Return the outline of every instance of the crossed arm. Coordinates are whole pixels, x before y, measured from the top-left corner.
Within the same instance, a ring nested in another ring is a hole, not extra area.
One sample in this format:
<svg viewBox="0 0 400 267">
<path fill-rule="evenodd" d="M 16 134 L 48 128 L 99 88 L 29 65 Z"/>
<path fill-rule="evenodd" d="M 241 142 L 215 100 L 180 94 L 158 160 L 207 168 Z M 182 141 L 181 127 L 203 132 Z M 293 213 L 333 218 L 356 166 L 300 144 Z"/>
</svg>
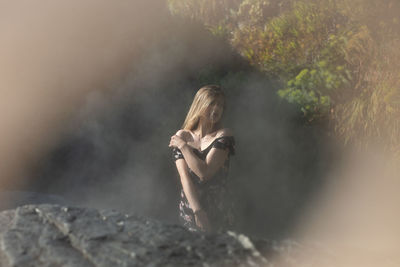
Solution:
<svg viewBox="0 0 400 267">
<path fill-rule="evenodd" d="M 184 131 L 180 130 L 171 139 L 170 146 L 179 148 L 184 156 L 184 159 L 179 159 L 175 161 L 184 193 L 188 201 L 191 208 L 195 214 L 196 224 L 201 228 L 206 230 L 210 227 L 207 216 L 204 212 L 200 213 L 196 213 L 203 210 L 202 209 L 198 194 L 189 173 L 189 168 L 202 180 L 209 179 L 220 168 L 221 168 L 228 155 L 228 151 L 214 148 L 211 148 L 205 160 L 202 160 L 196 156 L 187 143 L 188 139 Z"/>
<path fill-rule="evenodd" d="M 196 211 L 201 210 L 201 205 L 200 203 L 198 194 L 196 190 L 190 177 L 188 166 L 185 160 L 183 159 L 177 159 L 176 164 L 180 178 L 181 184 L 182 184 L 182 188 L 189 203 L 189 204 L 193 211 Z"/>
<path fill-rule="evenodd" d="M 177 159 L 176 163 L 184 193 L 195 216 L 195 222 L 198 227 L 206 231 L 210 230 L 210 226 L 207 215 L 201 206 L 198 194 L 189 175 L 189 170 L 187 165 L 184 159 Z"/>
<path fill-rule="evenodd" d="M 202 160 L 194 154 L 193 149 L 186 143 L 184 131 L 179 130 L 176 135 L 171 138 L 181 139 L 180 140 L 176 140 L 179 148 L 184 156 L 186 162 L 188 167 L 203 181 L 209 179 L 221 168 L 228 156 L 228 151 L 220 149 L 212 148 L 207 155 L 205 160 Z"/>
</svg>

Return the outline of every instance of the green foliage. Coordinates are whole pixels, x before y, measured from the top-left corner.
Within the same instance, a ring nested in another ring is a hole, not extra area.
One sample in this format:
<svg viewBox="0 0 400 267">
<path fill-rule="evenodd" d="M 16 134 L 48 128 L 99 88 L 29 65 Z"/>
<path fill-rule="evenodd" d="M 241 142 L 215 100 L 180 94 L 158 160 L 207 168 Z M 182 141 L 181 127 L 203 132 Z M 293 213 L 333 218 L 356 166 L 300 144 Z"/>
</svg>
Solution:
<svg viewBox="0 0 400 267">
<path fill-rule="evenodd" d="M 293 1 L 291 0 L 284 1 L 274 0 L 243 0 L 238 7 L 237 10 L 231 12 L 231 16 L 233 21 L 241 28 L 247 27 L 263 27 L 267 21 L 288 9 Z"/>
<path fill-rule="evenodd" d="M 363 28 L 354 22 L 348 22 L 345 27 L 338 23 L 350 20 L 343 16 L 330 1 L 315 2 L 309 1 L 299 1 L 293 3 L 292 8 L 288 9 L 274 17 L 263 21 L 264 25 L 253 21 L 252 25 L 259 25 L 236 30 L 232 43 L 251 63 L 266 73 L 272 73 L 279 77 L 287 86 L 278 92 L 279 96 L 286 99 L 290 102 L 297 104 L 304 114 L 311 120 L 329 115 L 330 106 L 337 100 L 338 92 L 355 83 L 353 72 L 355 64 L 349 60 L 355 53 L 359 53 L 364 46 L 356 47 L 355 43 L 365 43 L 361 40 L 369 38 L 368 34 L 359 35 Z"/>
<path fill-rule="evenodd" d="M 309 121 L 317 119 L 330 119 L 334 127 L 334 132 L 344 140 L 353 143 L 359 140 L 370 140 L 373 136 L 389 140 L 390 146 L 400 148 L 400 139 L 398 117 L 400 113 L 399 97 L 400 93 L 400 53 L 398 49 L 400 42 L 400 2 L 395 0 L 376 1 L 372 0 L 238 0 L 215 1 L 211 0 L 169 0 L 177 13 L 202 21 L 213 34 L 224 39 L 251 64 L 266 74 L 279 78 L 284 86 L 277 92 L 280 97 L 297 106 Z"/>
<path fill-rule="evenodd" d="M 400 53 L 397 48 L 400 46 L 400 38 L 394 40 L 385 42 L 385 46 L 381 47 L 374 57 L 373 62 L 366 72 L 364 76 L 365 83 L 359 88 L 358 93 L 337 104 L 332 115 L 335 127 L 335 132 L 344 142 L 364 146 L 370 144 L 379 145 L 397 154 L 398 159 L 400 159 L 400 141 L 399 137 L 400 123 L 398 119 L 400 115 Z"/>
<path fill-rule="evenodd" d="M 318 64 L 318 68 L 310 70 L 306 68 L 300 71 L 300 73 L 294 78 L 287 82 L 287 87 L 278 91 L 279 96 L 286 99 L 291 103 L 295 103 L 299 105 L 301 110 L 305 116 L 309 117 L 311 113 L 314 117 L 317 114 L 325 114 L 329 111 L 331 104 L 331 97 L 323 93 L 328 89 L 338 88 L 342 83 L 346 83 L 347 81 L 343 76 L 329 71 L 326 67 L 326 61 L 322 61 Z"/>
<path fill-rule="evenodd" d="M 167 0 L 169 11 L 174 15 L 180 15 L 186 17 L 196 20 L 202 21 L 205 25 L 212 26 L 221 25 L 221 23 L 229 17 L 231 10 L 236 8 L 241 1 L 242 0 L 221 0 L 217 1 L 213 0 Z"/>
<path fill-rule="evenodd" d="M 282 74 L 291 76 L 302 68 L 316 60 L 320 54 L 323 45 L 328 39 L 330 33 L 335 33 L 333 22 L 332 22 L 337 14 L 328 9 L 318 10 L 321 8 L 314 4 L 299 2 L 294 2 L 293 8 L 269 20 L 261 27 L 246 28 L 237 30 L 233 43 L 242 53 L 249 54 L 246 50 L 256 51 L 249 60 L 255 65 L 265 72 L 271 72 L 281 76 Z"/>
<path fill-rule="evenodd" d="M 209 29 L 210 31 L 213 35 L 222 39 L 227 39 L 228 35 L 229 37 L 230 32 L 229 28 L 223 25 L 219 25 L 215 26 L 210 26 Z"/>
</svg>

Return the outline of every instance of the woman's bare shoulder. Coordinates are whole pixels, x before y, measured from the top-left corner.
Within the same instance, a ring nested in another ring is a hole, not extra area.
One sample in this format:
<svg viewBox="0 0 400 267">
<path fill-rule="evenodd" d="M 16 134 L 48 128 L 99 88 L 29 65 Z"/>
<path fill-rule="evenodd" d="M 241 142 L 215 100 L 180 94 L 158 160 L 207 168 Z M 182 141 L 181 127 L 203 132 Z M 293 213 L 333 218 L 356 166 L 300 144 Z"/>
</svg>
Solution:
<svg viewBox="0 0 400 267">
<path fill-rule="evenodd" d="M 233 131 L 229 128 L 224 128 L 220 129 L 217 133 L 217 137 L 228 136 L 233 136 Z"/>
<path fill-rule="evenodd" d="M 189 140 L 193 139 L 193 137 L 190 131 L 189 130 L 181 129 L 177 131 L 176 134 L 178 136 L 188 141 Z"/>
</svg>

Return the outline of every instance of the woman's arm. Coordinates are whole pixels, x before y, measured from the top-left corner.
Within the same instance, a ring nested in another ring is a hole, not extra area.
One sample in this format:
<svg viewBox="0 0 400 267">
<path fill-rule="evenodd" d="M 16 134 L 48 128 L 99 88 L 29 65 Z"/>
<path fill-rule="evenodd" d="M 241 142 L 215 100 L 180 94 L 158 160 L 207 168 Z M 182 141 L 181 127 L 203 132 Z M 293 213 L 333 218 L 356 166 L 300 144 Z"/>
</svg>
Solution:
<svg viewBox="0 0 400 267">
<path fill-rule="evenodd" d="M 204 161 L 197 157 L 194 153 L 192 149 L 186 144 L 180 149 L 186 160 L 188 167 L 203 181 L 208 179 L 212 177 L 222 166 L 226 159 L 228 155 L 228 151 L 214 148 L 211 149 Z"/>
<path fill-rule="evenodd" d="M 205 160 L 202 160 L 195 155 L 191 147 L 186 142 L 187 138 L 187 134 L 185 131 L 179 130 L 176 135 L 171 138 L 171 143 L 177 146 L 181 151 L 184 157 L 189 168 L 203 181 L 208 179 L 212 177 L 222 166 L 226 159 L 228 155 L 228 151 L 214 148 L 211 149 L 207 156 Z M 225 129 L 220 133 L 219 137 L 226 135 L 230 135 L 231 133 L 229 130 Z"/>
<path fill-rule="evenodd" d="M 189 169 L 184 159 L 176 159 L 176 164 L 184 193 L 195 216 L 195 222 L 198 227 L 206 231 L 210 230 L 210 226 L 207 215 L 201 206 L 197 192 L 190 177 L 189 173 Z"/>
<path fill-rule="evenodd" d="M 191 182 L 188 166 L 184 159 L 179 159 L 175 161 L 179 175 L 183 190 L 191 208 L 194 212 L 200 210 L 201 206 L 197 192 L 194 186 L 192 180 Z"/>
</svg>

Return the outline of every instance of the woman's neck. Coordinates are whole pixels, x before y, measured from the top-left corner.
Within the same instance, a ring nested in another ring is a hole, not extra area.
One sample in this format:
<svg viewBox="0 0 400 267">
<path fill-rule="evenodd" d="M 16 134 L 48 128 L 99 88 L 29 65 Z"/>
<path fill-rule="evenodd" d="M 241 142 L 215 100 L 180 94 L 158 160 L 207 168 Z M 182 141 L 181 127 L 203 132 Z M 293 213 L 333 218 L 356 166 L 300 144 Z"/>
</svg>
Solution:
<svg viewBox="0 0 400 267">
<path fill-rule="evenodd" d="M 211 123 L 207 123 L 202 121 L 200 121 L 198 126 L 194 131 L 195 133 L 199 135 L 200 138 L 202 138 L 207 135 L 215 131 L 215 129 L 214 129 L 216 125 Z"/>
</svg>

